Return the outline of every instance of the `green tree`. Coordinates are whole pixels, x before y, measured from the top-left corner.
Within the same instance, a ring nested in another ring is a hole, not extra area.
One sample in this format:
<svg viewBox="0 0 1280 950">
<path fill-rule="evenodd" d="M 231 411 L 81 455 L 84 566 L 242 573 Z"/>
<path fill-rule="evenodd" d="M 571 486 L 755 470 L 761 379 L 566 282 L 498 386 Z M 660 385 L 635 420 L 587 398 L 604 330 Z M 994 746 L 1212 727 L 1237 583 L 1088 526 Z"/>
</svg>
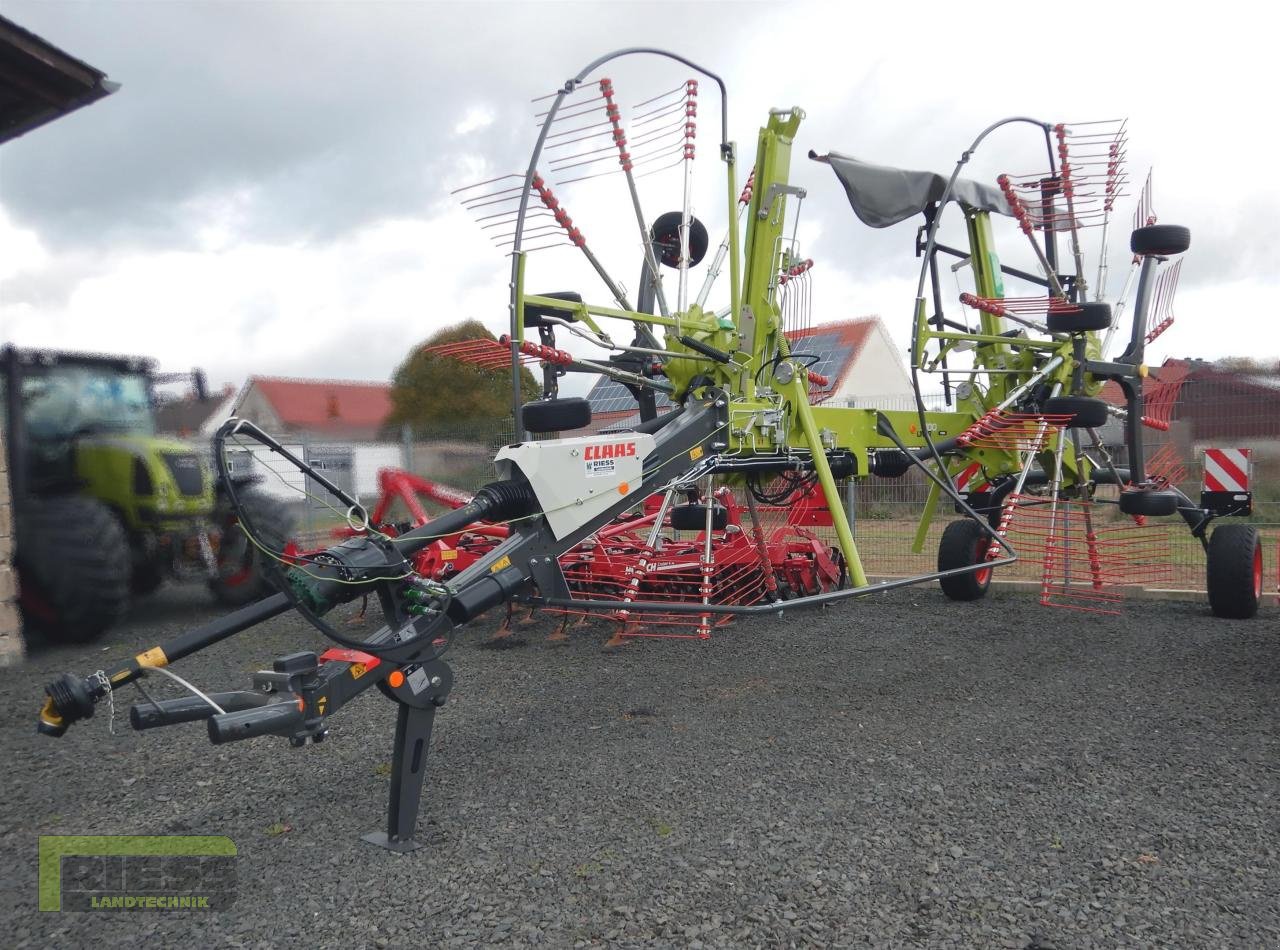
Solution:
<svg viewBox="0 0 1280 950">
<path fill-rule="evenodd" d="M 480 422 L 497 422 L 511 418 L 511 385 L 509 368 L 487 369 L 432 352 L 430 348 L 445 343 L 480 339 L 495 340 L 494 336 L 477 320 L 469 320 L 441 330 L 413 349 L 393 375 L 391 395 L 393 408 L 387 424 L 389 430 L 398 431 L 404 423 L 409 423 L 416 432 L 463 427 Z M 531 372 L 521 368 L 521 386 L 524 402 L 537 398 L 541 388 Z"/>
</svg>

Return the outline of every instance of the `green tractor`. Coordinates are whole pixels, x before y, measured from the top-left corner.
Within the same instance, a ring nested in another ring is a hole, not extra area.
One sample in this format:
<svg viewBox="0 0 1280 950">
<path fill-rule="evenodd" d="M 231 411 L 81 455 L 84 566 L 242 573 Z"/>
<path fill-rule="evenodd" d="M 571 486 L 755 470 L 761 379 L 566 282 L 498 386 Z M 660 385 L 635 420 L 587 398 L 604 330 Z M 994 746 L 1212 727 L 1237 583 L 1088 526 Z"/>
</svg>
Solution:
<svg viewBox="0 0 1280 950">
<path fill-rule="evenodd" d="M 205 455 L 186 443 L 155 434 L 156 376 L 152 360 L 21 349 L 9 345 L 0 350 L 0 418 L 5 428 L 13 501 L 17 566 L 24 621 L 57 642 L 87 642 L 97 637 L 123 616 L 131 596 L 151 593 L 167 579 L 205 582 L 218 601 L 235 607 L 259 598 L 268 589 L 263 571 L 264 558 L 241 530 Z M 279 505 L 248 485 L 257 479 L 250 475 L 236 481 L 236 490 L 264 545 L 275 551 L 285 549 L 292 526 Z M 203 379 L 196 373 L 197 395 L 203 396 Z"/>
</svg>

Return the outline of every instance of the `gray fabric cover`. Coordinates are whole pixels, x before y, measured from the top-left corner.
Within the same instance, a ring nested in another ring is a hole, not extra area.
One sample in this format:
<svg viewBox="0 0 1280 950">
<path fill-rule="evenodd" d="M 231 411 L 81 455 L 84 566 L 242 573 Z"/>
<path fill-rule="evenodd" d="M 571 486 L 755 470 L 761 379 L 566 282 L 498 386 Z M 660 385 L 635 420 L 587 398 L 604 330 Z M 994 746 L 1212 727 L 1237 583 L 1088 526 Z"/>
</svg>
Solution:
<svg viewBox="0 0 1280 950">
<path fill-rule="evenodd" d="M 906 170 L 868 163 L 836 152 L 821 157 L 811 150 L 809 158 L 831 165 L 844 187 L 851 205 L 861 221 L 874 228 L 885 228 L 921 213 L 942 196 L 949 176 L 931 172 Z M 960 177 L 953 187 L 950 199 L 968 210 L 982 210 L 1004 215 L 1010 214 L 1007 202 L 998 188 Z"/>
</svg>

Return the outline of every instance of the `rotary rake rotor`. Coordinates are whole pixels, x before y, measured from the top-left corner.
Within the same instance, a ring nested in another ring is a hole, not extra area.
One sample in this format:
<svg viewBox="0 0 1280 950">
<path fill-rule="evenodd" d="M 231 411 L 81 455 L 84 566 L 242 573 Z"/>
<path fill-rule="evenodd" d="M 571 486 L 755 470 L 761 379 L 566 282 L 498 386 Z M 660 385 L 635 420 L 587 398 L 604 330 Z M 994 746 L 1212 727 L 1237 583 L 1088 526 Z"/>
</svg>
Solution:
<svg viewBox="0 0 1280 950">
<path fill-rule="evenodd" d="M 945 399 L 977 417 L 935 461 L 954 483 L 981 487 L 964 493 L 1018 551 L 1039 559 L 1042 604 L 1089 611 L 1116 612 L 1125 587 L 1160 584 L 1172 575 L 1168 533 L 1147 518 L 1178 514 L 1209 551 L 1207 527 L 1217 516 L 1243 513 L 1238 505 L 1205 509 L 1177 488 L 1185 472 L 1168 445 L 1148 459 L 1142 429 L 1168 431 L 1183 380 L 1149 381 L 1144 348 L 1173 324 L 1172 303 L 1181 263 L 1190 240 L 1187 228 L 1156 224 L 1149 174 L 1140 192 L 1130 239 L 1133 264 L 1118 299 L 1107 299 L 1107 238 L 1117 200 L 1126 195 L 1127 126 L 1123 121 L 1048 124 L 1019 118 L 997 123 L 983 132 L 957 165 L 938 204 L 926 208 L 916 247 L 923 259 L 912 331 L 912 378 L 924 426 L 925 380 L 941 375 Z M 1040 172 L 995 177 L 999 197 L 958 175 L 987 136 L 1003 126 L 1036 128 L 1046 142 L 1047 164 Z M 971 524 L 949 525 L 939 549 L 939 567 L 995 558 L 1001 550 L 975 536 Z M 1006 266 L 996 255 L 992 215 L 1012 217 L 1036 264 L 1033 272 Z M 974 289 L 959 292 L 960 319 L 945 315 L 938 255 L 955 256 L 971 274 Z M 970 240 L 967 253 L 940 243 L 940 211 L 955 192 Z M 971 576 L 942 579 L 943 590 L 956 599 L 972 599 L 986 592 Z M 1090 289 L 1084 264 L 1091 234 L 1098 254 L 1097 279 Z M 1122 430 L 1120 438 L 1104 439 L 1103 430 L 1113 420 Z M 1108 356 L 1118 335 L 1128 336 L 1120 355 Z M 1011 295 L 1006 281 L 1038 291 Z M 932 313 L 924 292 L 927 282 L 932 290 Z M 1122 316 L 1129 309 L 1127 334 Z"/>
</svg>

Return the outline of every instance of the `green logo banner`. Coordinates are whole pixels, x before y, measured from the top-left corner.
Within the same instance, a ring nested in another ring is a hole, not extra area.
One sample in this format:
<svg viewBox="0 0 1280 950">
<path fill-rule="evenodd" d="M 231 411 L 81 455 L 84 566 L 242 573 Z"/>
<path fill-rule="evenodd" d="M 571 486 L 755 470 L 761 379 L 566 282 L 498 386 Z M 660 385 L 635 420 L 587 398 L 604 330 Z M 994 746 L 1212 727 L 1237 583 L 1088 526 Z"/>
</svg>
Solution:
<svg viewBox="0 0 1280 950">
<path fill-rule="evenodd" d="M 41 911 L 185 911 L 226 909 L 236 897 L 235 865 L 236 845 L 226 836 L 160 835 L 129 835 L 111 836 L 64 835 L 39 837 L 39 906 Z"/>
</svg>

